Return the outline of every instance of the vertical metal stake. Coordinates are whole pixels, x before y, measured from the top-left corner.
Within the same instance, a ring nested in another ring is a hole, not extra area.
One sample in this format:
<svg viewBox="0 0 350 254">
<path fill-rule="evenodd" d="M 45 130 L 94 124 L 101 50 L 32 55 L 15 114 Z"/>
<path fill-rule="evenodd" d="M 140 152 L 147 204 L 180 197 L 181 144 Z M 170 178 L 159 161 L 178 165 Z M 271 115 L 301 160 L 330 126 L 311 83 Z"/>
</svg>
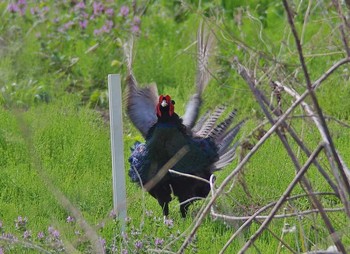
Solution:
<svg viewBox="0 0 350 254">
<path fill-rule="evenodd" d="M 122 113 L 122 97 L 121 88 L 120 75 L 116 74 L 109 74 L 108 77 L 109 101 L 110 127 L 111 141 L 112 163 L 113 189 L 113 200 L 114 210 L 121 221 L 123 230 L 125 226 L 125 219 L 127 215 L 126 206 L 126 197 L 125 178 L 124 155 L 123 136 Z"/>
</svg>

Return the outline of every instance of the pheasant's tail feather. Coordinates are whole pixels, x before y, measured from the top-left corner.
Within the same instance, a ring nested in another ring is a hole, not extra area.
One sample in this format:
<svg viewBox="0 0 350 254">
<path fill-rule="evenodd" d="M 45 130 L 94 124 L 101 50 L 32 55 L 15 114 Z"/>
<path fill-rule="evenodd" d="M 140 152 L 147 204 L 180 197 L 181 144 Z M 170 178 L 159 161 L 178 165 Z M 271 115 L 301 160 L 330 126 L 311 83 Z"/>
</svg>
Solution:
<svg viewBox="0 0 350 254">
<path fill-rule="evenodd" d="M 218 152 L 219 156 L 220 156 L 225 153 L 228 148 L 231 144 L 234 139 L 237 135 L 240 129 L 244 123 L 245 121 L 243 120 L 233 127 L 223 135 L 220 139 L 216 139 L 215 142 L 217 144 L 218 148 Z"/>
<path fill-rule="evenodd" d="M 238 147 L 240 143 L 237 141 L 232 147 L 227 150 L 225 150 L 225 153 L 219 156 L 219 160 L 217 161 L 211 166 L 210 171 L 212 172 L 220 170 L 228 165 L 235 159 L 236 155 L 236 150 Z"/>
<path fill-rule="evenodd" d="M 132 71 L 133 55 L 134 40 L 133 37 L 131 37 L 128 42 L 123 45 L 124 52 L 126 65 L 127 66 L 128 76 L 131 75 L 132 75 Z"/>
<path fill-rule="evenodd" d="M 218 119 L 222 115 L 226 108 L 225 106 L 220 106 L 216 108 L 213 113 L 210 114 L 204 122 L 199 130 L 195 133 L 193 133 L 197 136 L 202 137 L 208 137 L 208 135 L 211 131 L 215 125 L 215 124 Z"/>
<path fill-rule="evenodd" d="M 214 37 L 212 33 L 208 31 L 209 28 L 203 24 L 203 22 L 202 21 L 198 30 L 197 39 L 197 72 L 196 81 L 197 93 L 201 95 L 203 91 L 209 82 L 210 78 L 209 63 L 209 59 L 211 55 L 214 42 Z"/>
<path fill-rule="evenodd" d="M 209 110 L 203 114 L 192 129 L 192 133 L 196 134 L 197 133 L 200 131 L 206 121 L 210 115 L 211 112 Z"/>
<path fill-rule="evenodd" d="M 237 111 L 235 108 L 233 111 L 231 111 L 227 118 L 213 129 L 212 129 L 208 135 L 211 138 L 215 140 L 217 140 L 221 139 L 221 138 L 229 127 L 233 121 L 236 115 Z"/>
<path fill-rule="evenodd" d="M 190 129 L 193 127 L 198 117 L 200 108 L 202 101 L 202 94 L 210 79 L 209 62 L 210 55 L 212 50 L 213 42 L 213 35 L 209 32 L 207 27 L 205 27 L 203 23 L 201 23 L 198 30 L 197 37 L 197 63 L 196 86 L 196 92 L 190 99 L 186 107 L 185 113 L 183 117 L 183 124 Z"/>
</svg>

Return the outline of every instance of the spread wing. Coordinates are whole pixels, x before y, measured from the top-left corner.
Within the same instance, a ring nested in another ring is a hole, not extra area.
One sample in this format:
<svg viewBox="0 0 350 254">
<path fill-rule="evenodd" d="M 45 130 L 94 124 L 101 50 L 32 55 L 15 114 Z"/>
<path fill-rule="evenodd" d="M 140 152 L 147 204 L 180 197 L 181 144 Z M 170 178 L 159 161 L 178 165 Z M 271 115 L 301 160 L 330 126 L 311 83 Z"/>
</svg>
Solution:
<svg viewBox="0 0 350 254">
<path fill-rule="evenodd" d="M 210 74 L 208 70 L 208 64 L 212 46 L 213 44 L 213 35 L 207 31 L 202 22 L 199 27 L 197 35 L 197 63 L 196 86 L 196 94 L 192 95 L 186 107 L 185 113 L 183 117 L 183 124 L 190 129 L 193 127 L 198 117 L 199 111 L 202 101 L 201 97 L 203 91 L 207 85 L 210 79 Z"/>
<path fill-rule="evenodd" d="M 156 111 L 156 106 L 158 102 L 158 95 L 157 86 L 153 84 L 143 88 L 139 88 L 135 77 L 132 71 L 132 61 L 133 39 L 129 43 L 124 46 L 124 50 L 126 58 L 128 72 L 126 77 L 127 89 L 126 101 L 127 107 L 127 113 L 130 119 L 134 125 L 141 133 L 145 137 L 151 127 L 155 124 L 157 120 Z"/>
</svg>

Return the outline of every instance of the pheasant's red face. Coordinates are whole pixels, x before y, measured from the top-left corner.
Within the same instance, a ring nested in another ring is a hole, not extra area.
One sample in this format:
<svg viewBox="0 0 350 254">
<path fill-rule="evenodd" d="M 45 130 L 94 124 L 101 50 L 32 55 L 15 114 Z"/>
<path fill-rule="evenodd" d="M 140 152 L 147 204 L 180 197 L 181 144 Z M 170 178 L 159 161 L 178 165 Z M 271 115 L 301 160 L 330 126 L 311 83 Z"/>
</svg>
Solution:
<svg viewBox="0 0 350 254">
<path fill-rule="evenodd" d="M 169 116 L 173 116 L 172 115 L 174 112 L 174 101 L 172 101 L 170 96 L 168 95 L 160 95 L 159 98 L 159 102 L 156 109 L 157 110 L 157 114 L 160 118 L 162 116 L 162 112 L 161 109 L 163 108 L 167 108 L 168 106 L 168 110 Z"/>
</svg>

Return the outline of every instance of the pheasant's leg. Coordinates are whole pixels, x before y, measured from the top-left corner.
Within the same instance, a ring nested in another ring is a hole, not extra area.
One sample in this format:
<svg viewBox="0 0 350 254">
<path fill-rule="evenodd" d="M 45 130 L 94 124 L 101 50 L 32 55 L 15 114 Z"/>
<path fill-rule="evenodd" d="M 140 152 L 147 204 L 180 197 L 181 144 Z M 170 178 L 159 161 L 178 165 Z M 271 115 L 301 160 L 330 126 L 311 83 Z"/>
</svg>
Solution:
<svg viewBox="0 0 350 254">
<path fill-rule="evenodd" d="M 154 188 L 152 188 L 149 192 L 153 197 L 157 199 L 158 202 L 162 209 L 164 217 L 169 215 L 169 203 L 171 200 L 171 191 L 168 183 L 159 182 Z"/>
<path fill-rule="evenodd" d="M 191 202 L 186 202 L 188 203 L 182 204 L 180 205 L 180 209 L 181 215 L 184 219 L 185 218 L 187 214 L 188 208 L 190 206 Z"/>
<path fill-rule="evenodd" d="M 163 202 L 160 200 L 158 200 L 159 205 L 162 207 L 163 211 L 163 214 L 166 218 L 169 214 L 169 202 Z"/>
</svg>

